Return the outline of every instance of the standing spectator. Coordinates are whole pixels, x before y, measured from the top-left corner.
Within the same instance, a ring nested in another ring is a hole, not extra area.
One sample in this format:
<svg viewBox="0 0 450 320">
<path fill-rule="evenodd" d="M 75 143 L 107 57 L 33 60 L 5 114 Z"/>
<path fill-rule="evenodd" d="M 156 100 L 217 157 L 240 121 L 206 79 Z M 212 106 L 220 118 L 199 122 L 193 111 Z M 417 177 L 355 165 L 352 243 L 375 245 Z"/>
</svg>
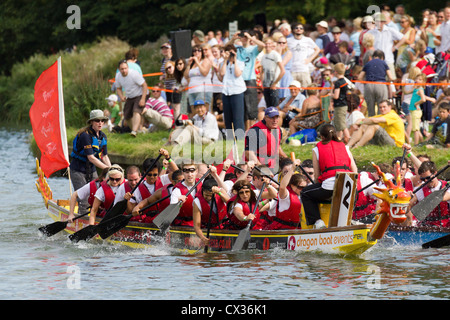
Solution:
<svg viewBox="0 0 450 320">
<path fill-rule="evenodd" d="M 231 129 L 233 124 L 235 130 L 245 130 L 244 117 L 244 94 L 246 87 L 243 77 L 243 71 L 246 64 L 242 61 L 237 59 L 236 47 L 232 44 L 227 44 L 224 49 L 224 60 L 220 67 L 219 78 L 223 83 L 222 99 L 223 105 L 223 112 L 227 133 Z M 232 139 L 232 136 L 227 136 L 228 139 Z"/>
<path fill-rule="evenodd" d="M 350 36 L 350 45 L 353 49 L 354 51 L 354 55 L 356 64 L 359 64 L 361 53 L 361 46 L 359 40 L 362 29 L 361 27 L 362 19 L 363 18 L 359 17 L 353 20 L 353 32 Z"/>
<path fill-rule="evenodd" d="M 332 29 L 333 39 L 333 41 L 329 42 L 325 48 L 324 49 L 324 55 L 328 57 L 330 57 L 335 54 L 339 53 L 339 44 L 343 41 L 340 39 L 342 32 L 342 30 L 338 27 L 337 26 Z M 347 48 L 348 53 L 350 53 L 354 50 L 350 47 Z"/>
<path fill-rule="evenodd" d="M 384 60 L 384 53 L 380 50 L 376 50 L 373 55 L 373 59 L 368 62 L 363 68 L 358 78 L 360 80 L 365 80 L 371 82 L 385 82 L 387 76 L 393 82 L 392 74 L 388 66 Z M 388 89 L 386 85 L 374 83 L 366 83 L 364 86 L 364 92 L 367 105 L 368 112 L 368 116 L 370 117 L 375 115 L 375 105 L 388 98 Z"/>
<path fill-rule="evenodd" d="M 138 130 L 139 130 L 141 123 L 141 115 L 146 102 L 147 90 L 148 92 L 147 85 L 143 77 L 136 71 L 132 69 L 129 69 L 127 62 L 123 60 L 119 62 L 119 73 L 116 74 L 115 81 L 117 93 L 121 101 L 125 103 L 123 111 L 124 118 L 131 129 L 132 130 L 130 134 L 135 137 Z"/>
<path fill-rule="evenodd" d="M 137 57 L 138 51 L 138 50 L 133 48 L 131 49 L 125 53 L 125 60 L 127 60 L 128 65 L 130 69 L 133 69 L 137 71 L 142 75 L 143 74 L 142 70 L 140 66 L 137 62 L 138 56 Z"/>
<path fill-rule="evenodd" d="M 195 45 L 192 49 L 192 56 L 188 59 L 187 64 L 185 71 L 185 77 L 189 80 L 188 99 L 189 104 L 192 106 L 196 100 L 204 100 L 209 109 L 212 100 L 212 96 L 211 75 L 212 65 L 210 60 L 205 57 L 201 45 Z"/>
<path fill-rule="evenodd" d="M 447 5 L 444 10 L 444 19 L 445 19 L 442 23 L 440 27 L 438 39 L 441 41 L 440 46 L 436 49 L 436 53 L 443 52 L 445 52 L 450 49 L 450 5 Z"/>
<path fill-rule="evenodd" d="M 433 11 L 434 12 L 430 12 L 429 17 L 429 23 L 426 29 L 425 28 L 421 28 L 421 32 L 420 36 L 422 40 L 424 40 L 427 45 L 427 52 L 431 52 L 431 53 L 435 54 L 436 50 L 436 47 L 440 45 L 440 41 L 438 37 L 440 30 L 440 24 L 438 24 L 437 13 Z"/>
<path fill-rule="evenodd" d="M 414 20 L 411 16 L 405 15 L 401 17 L 401 25 L 402 27 L 401 32 L 406 38 L 405 43 L 400 46 L 397 45 L 398 49 L 397 54 L 397 60 L 398 62 L 398 57 L 401 56 L 402 52 L 410 45 L 414 44 L 416 37 L 416 31 L 414 27 L 413 28 Z"/>
<path fill-rule="evenodd" d="M 309 65 L 318 55 L 320 51 L 319 47 L 316 45 L 312 39 L 303 35 L 304 31 L 304 26 L 299 23 L 295 23 L 292 27 L 294 37 L 288 39 L 288 46 L 292 52 L 293 55 L 292 60 L 292 67 L 291 72 L 293 79 L 299 81 L 303 86 L 308 87 L 311 83 L 311 78 L 309 69 Z"/>
<path fill-rule="evenodd" d="M 281 79 L 284 75 L 285 71 L 284 67 L 282 63 L 282 57 L 275 49 L 276 44 L 272 38 L 268 37 L 265 41 L 266 49 L 261 59 L 262 72 L 261 73 L 261 78 L 263 86 L 263 92 L 267 107 L 268 106 L 277 106 L 279 98 L 278 97 L 278 91 L 279 83 Z"/>
<path fill-rule="evenodd" d="M 401 108 L 405 116 L 407 123 L 405 130 L 405 138 L 407 143 L 410 143 L 410 138 L 412 127 L 411 115 L 409 107 L 414 89 L 414 85 L 416 77 L 422 72 L 418 67 L 410 67 L 409 72 L 405 74 L 402 79 L 402 83 L 406 83 L 402 87 L 402 101 Z"/>
<path fill-rule="evenodd" d="M 200 30 L 195 30 L 192 37 L 192 46 L 203 45 L 205 42 L 205 37 L 204 33 Z"/>
<path fill-rule="evenodd" d="M 291 69 L 292 63 L 292 53 L 287 45 L 287 37 L 281 36 L 276 40 L 277 42 L 276 51 L 281 54 L 282 59 L 282 63 L 285 69 L 285 73 L 280 81 L 280 88 L 278 89 L 279 97 L 280 101 L 286 98 L 289 94 L 289 89 L 288 87 L 292 81 Z"/>
<path fill-rule="evenodd" d="M 164 43 L 161 47 L 161 53 L 163 57 L 161 61 L 161 64 L 160 71 L 162 74 L 160 77 L 160 81 L 164 84 L 163 88 L 170 90 L 172 90 L 174 85 L 175 85 L 175 82 L 173 78 L 167 78 L 166 71 L 166 66 L 167 62 L 172 60 L 173 59 L 173 55 L 171 47 L 172 46 L 168 43 Z M 169 104 L 169 106 L 172 102 L 172 99 L 171 92 L 169 92 L 163 91 L 163 97 Z"/>
<path fill-rule="evenodd" d="M 174 61 L 169 61 L 166 63 L 165 74 L 166 81 L 170 80 L 171 86 L 170 90 L 172 91 L 170 92 L 166 92 L 167 101 L 167 105 L 173 110 L 174 110 L 174 117 L 178 116 L 180 108 L 181 96 L 182 98 L 181 92 L 177 90 L 177 80 L 175 76 L 175 74 L 176 66 Z M 168 89 L 167 86 L 166 89 Z"/>
<path fill-rule="evenodd" d="M 315 41 L 316 45 L 319 47 L 321 56 L 322 55 L 324 55 L 324 50 L 330 41 L 330 39 L 327 34 L 328 30 L 328 23 L 325 21 L 320 21 L 320 22 L 316 24 L 316 28 L 319 35 L 318 36 Z"/>
<path fill-rule="evenodd" d="M 106 98 L 108 105 L 108 109 L 104 110 L 105 115 L 105 117 L 107 112 L 109 114 L 108 127 L 110 133 L 115 126 L 120 126 L 122 112 L 121 112 L 119 103 L 118 102 L 118 97 L 116 94 L 112 94 Z"/>
<path fill-rule="evenodd" d="M 362 65 L 364 65 L 363 58 L 365 54 L 367 49 L 363 42 L 364 38 L 368 31 L 374 28 L 375 26 L 374 20 L 372 16 L 369 15 L 364 17 L 361 24 L 362 28 L 362 31 L 360 32 L 359 41 L 360 46 L 361 50 L 360 61 L 358 62 Z"/>
<path fill-rule="evenodd" d="M 385 55 L 385 61 L 388 66 L 391 73 L 391 78 L 395 80 L 396 78 L 394 63 L 394 56 L 393 52 L 401 46 L 407 40 L 407 36 L 403 34 L 397 30 L 393 28 L 386 26 L 387 21 L 385 15 L 382 13 L 377 13 L 375 17 L 376 28 L 373 29 L 367 32 L 375 36 L 374 48 L 383 51 Z M 399 41 L 395 46 L 394 45 L 394 41 Z"/>
<path fill-rule="evenodd" d="M 218 99 L 222 100 L 222 95 L 223 85 L 222 81 L 219 80 L 218 75 L 221 63 L 223 62 L 223 57 L 222 59 L 221 53 L 222 49 L 220 45 L 216 45 L 211 48 L 212 57 L 213 57 L 212 63 L 213 71 L 212 77 L 213 93 L 213 98 L 212 111 L 214 112 L 218 111 L 217 102 Z"/>
<path fill-rule="evenodd" d="M 374 52 L 375 50 L 374 45 L 375 39 L 373 35 L 369 33 L 366 33 L 363 37 L 362 43 L 362 47 L 364 48 L 363 52 L 364 52 L 363 56 L 360 58 L 360 62 L 363 67 L 367 62 L 371 60 Z"/>
<path fill-rule="evenodd" d="M 286 23 L 282 23 L 279 27 L 280 32 L 282 33 L 285 38 L 289 38 L 293 37 L 293 35 L 291 31 L 291 25 L 290 27 L 289 23 L 285 22 Z"/>
<path fill-rule="evenodd" d="M 258 115 L 258 108 L 257 89 L 255 67 L 256 59 L 258 55 L 265 46 L 264 42 L 257 39 L 256 34 L 253 30 L 246 32 L 236 33 L 230 40 L 232 44 L 239 38 L 242 44 L 243 45 L 236 45 L 237 55 L 237 59 L 244 62 L 245 66 L 242 73 L 243 80 L 245 81 L 246 89 L 244 93 L 244 113 L 245 127 L 248 128 L 255 123 Z"/>
<path fill-rule="evenodd" d="M 175 62 L 175 67 L 174 76 L 176 80 L 176 84 L 173 90 L 181 95 L 180 101 L 179 105 L 175 104 L 173 105 L 174 115 L 174 119 L 178 119 L 179 115 L 187 113 L 187 95 L 185 89 L 188 85 L 188 81 L 185 75 L 186 63 L 183 58 L 178 58 Z"/>
<path fill-rule="evenodd" d="M 348 110 L 347 102 L 347 98 L 348 84 L 344 76 L 345 72 L 345 65 L 342 63 L 337 63 L 334 68 L 335 75 L 337 79 L 333 84 L 332 94 L 334 110 L 334 125 L 338 138 L 347 142 L 350 138 L 347 127 L 346 122 L 346 118 Z"/>
<path fill-rule="evenodd" d="M 424 92 L 424 88 L 420 86 L 416 86 L 413 91 L 411 99 L 409 108 L 411 115 L 412 128 L 412 132 L 414 137 L 414 142 L 417 146 L 418 143 L 423 141 L 423 136 L 420 131 L 420 125 L 422 117 L 422 110 L 420 105 L 424 103 L 428 100 L 434 103 L 436 101 L 434 98 L 426 96 Z M 416 76 L 415 80 L 416 84 L 421 84 L 426 83 L 426 78 L 425 74 L 421 73 Z"/>
</svg>

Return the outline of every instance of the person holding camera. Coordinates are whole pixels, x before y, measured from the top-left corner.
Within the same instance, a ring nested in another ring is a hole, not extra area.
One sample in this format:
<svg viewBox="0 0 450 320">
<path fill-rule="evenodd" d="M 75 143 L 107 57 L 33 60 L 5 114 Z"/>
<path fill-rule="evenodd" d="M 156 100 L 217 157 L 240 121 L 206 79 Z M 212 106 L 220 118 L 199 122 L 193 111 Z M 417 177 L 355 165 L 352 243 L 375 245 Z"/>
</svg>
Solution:
<svg viewBox="0 0 450 320">
<path fill-rule="evenodd" d="M 227 44 L 224 49 L 224 60 L 220 67 L 218 77 L 223 83 L 222 99 L 223 105 L 223 111 L 226 129 L 232 129 L 232 123 L 235 130 L 241 129 L 243 133 L 245 131 L 244 116 L 244 93 L 247 89 L 243 76 L 243 71 L 245 67 L 245 63 L 243 61 L 236 59 L 236 47 L 232 44 Z M 230 139 L 234 137 L 226 137 Z"/>
<path fill-rule="evenodd" d="M 208 108 L 203 100 L 195 100 L 193 107 L 196 113 L 192 120 L 176 120 L 175 125 L 181 127 L 173 131 L 170 139 L 170 143 L 173 144 L 183 145 L 192 141 L 196 144 L 208 144 L 219 139 L 219 130 L 216 118 L 212 113 L 208 112 Z"/>
</svg>

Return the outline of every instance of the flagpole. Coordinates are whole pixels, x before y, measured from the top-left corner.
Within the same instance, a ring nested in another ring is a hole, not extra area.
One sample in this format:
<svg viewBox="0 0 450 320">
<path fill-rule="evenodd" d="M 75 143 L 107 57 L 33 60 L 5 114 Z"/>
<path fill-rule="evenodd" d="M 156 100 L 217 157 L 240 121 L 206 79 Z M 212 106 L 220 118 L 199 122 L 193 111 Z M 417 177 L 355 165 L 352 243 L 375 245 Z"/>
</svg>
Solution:
<svg viewBox="0 0 450 320">
<path fill-rule="evenodd" d="M 61 135 L 61 139 L 63 151 L 65 157 L 68 163 L 70 163 L 69 160 L 68 152 L 67 137 L 65 121 L 65 112 L 64 103 L 63 90 L 62 71 L 61 56 L 57 59 L 58 65 L 58 86 L 59 108 L 59 118 Z M 69 166 L 67 169 L 69 184 L 69 190 L 71 196 L 73 194 L 71 179 Z"/>
</svg>

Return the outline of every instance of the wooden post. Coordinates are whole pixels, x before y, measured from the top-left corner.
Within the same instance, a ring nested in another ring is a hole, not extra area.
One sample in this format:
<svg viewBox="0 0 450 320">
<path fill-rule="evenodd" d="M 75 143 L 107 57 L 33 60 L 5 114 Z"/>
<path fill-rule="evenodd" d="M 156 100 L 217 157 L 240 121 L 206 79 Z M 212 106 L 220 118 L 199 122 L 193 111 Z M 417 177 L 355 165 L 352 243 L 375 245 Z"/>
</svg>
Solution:
<svg viewBox="0 0 450 320">
<path fill-rule="evenodd" d="M 338 227 L 351 225 L 350 224 L 353 212 L 354 205 L 356 193 L 356 189 L 357 183 L 356 184 L 357 174 L 355 173 L 351 173 L 337 172 L 332 199 L 330 217 L 328 227 Z"/>
</svg>

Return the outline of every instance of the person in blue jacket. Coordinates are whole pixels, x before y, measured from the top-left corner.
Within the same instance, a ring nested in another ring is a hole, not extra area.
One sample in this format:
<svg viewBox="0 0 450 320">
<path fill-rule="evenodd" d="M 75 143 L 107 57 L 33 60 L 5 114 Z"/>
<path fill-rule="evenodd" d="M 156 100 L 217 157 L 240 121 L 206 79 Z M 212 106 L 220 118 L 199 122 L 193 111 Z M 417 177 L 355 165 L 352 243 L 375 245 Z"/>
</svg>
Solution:
<svg viewBox="0 0 450 320">
<path fill-rule="evenodd" d="M 107 147 L 107 136 L 101 131 L 103 126 L 106 124 L 108 119 L 101 110 L 92 110 L 88 122 L 87 120 L 88 125 L 80 130 L 79 131 L 73 141 L 73 150 L 71 154 L 72 161 L 69 166 L 72 183 L 75 191 L 98 177 L 97 168 L 101 170 L 112 166 L 108 156 Z M 87 209 L 88 205 L 87 203 L 79 203 L 79 204 L 83 209 Z"/>
</svg>

